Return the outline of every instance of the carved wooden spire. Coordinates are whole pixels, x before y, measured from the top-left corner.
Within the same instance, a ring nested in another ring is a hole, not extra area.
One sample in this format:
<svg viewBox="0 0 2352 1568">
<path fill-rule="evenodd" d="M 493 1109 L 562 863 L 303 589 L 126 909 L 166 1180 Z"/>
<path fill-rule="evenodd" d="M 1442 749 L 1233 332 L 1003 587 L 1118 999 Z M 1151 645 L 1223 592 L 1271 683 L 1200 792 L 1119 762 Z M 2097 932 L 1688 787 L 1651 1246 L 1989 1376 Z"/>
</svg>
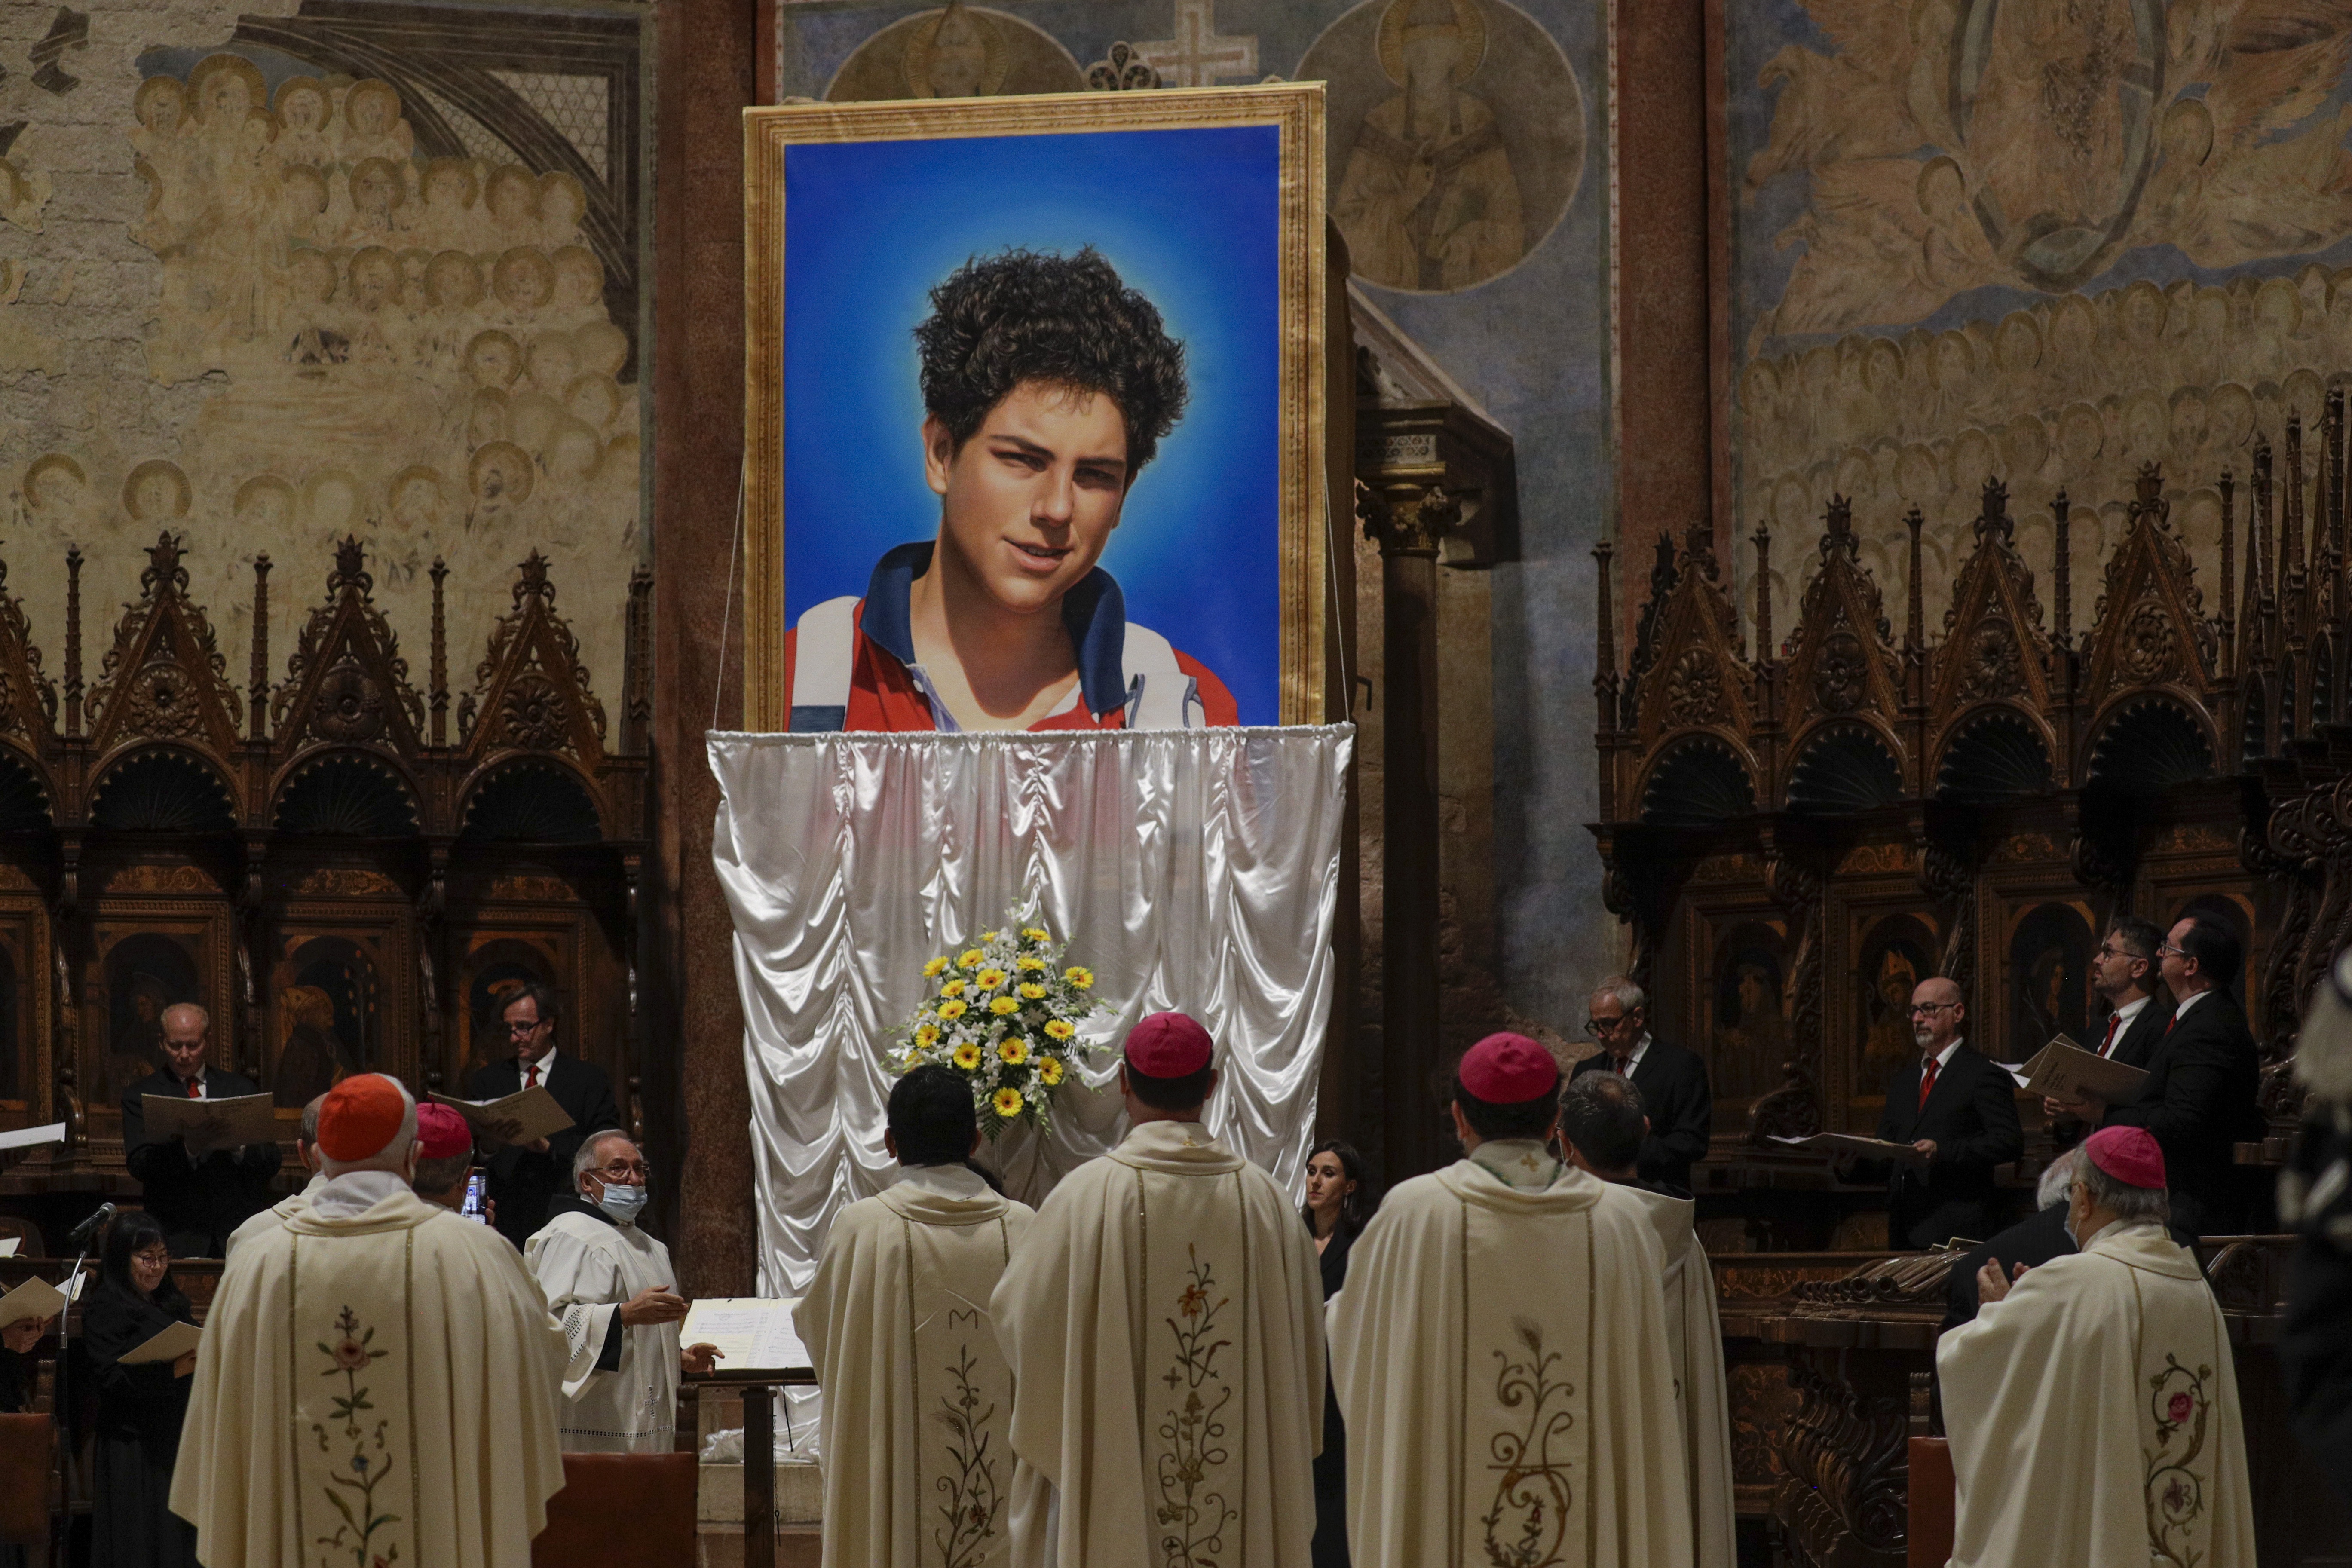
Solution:
<svg viewBox="0 0 2352 1568">
<path fill-rule="evenodd" d="M 2071 549 L 2070 500 L 2063 487 L 2053 498 L 2054 530 L 2053 583 L 2053 646 L 2063 651 L 2071 647 Z"/>
<path fill-rule="evenodd" d="M 2235 673 L 2234 529 L 2234 476 L 2226 468 L 2219 478 L 2219 490 L 2221 509 L 2221 550 L 2220 630 L 2223 652 L 2222 669 Z"/>
<path fill-rule="evenodd" d="M 430 692 L 430 743 L 436 748 L 446 745 L 446 717 L 449 700 L 446 651 L 445 582 L 448 570 L 443 558 L 436 556 L 429 569 L 432 584 L 432 609 L 429 676 Z"/>
<path fill-rule="evenodd" d="M 68 736 L 79 737 L 81 731 L 82 682 L 80 647 L 79 574 L 83 558 L 78 547 L 69 547 L 66 558 L 68 572 L 66 646 L 64 658 Z"/>
<path fill-rule="evenodd" d="M 266 708 L 268 690 L 268 576 L 272 565 L 267 552 L 257 554 L 254 564 L 256 584 L 252 616 L 249 702 L 250 706 L 249 734 L 254 741 L 265 740 Z"/>
<path fill-rule="evenodd" d="M 1915 656 L 1924 648 L 1924 608 L 1923 571 L 1921 555 L 1924 518 L 1916 503 L 1906 515 L 1905 523 L 1909 534 L 1910 549 L 1906 589 L 1906 649 Z"/>
<path fill-rule="evenodd" d="M 2285 434 L 2286 486 L 2280 518 L 2281 546 L 2278 571 L 2278 587 L 2291 620 L 2300 621 L 2299 607 L 2293 603 L 2295 591 L 2305 583 L 2307 575 L 2305 551 L 2305 499 L 2300 410 L 2289 413 Z"/>
<path fill-rule="evenodd" d="M 1768 525 L 1760 523 L 1752 537 L 1757 552 L 1756 598 L 1755 620 L 1757 631 L 1755 662 L 1762 664 L 1773 658 L 1773 648 L 1770 591 L 1770 538 Z"/>
<path fill-rule="evenodd" d="M 1613 581 L 1612 569 L 1613 543 L 1604 537 L 1593 548 L 1597 572 L 1597 622 L 1595 697 L 1601 729 L 1605 733 L 1614 729 L 1619 682 L 1616 668 L 1613 622 Z"/>
<path fill-rule="evenodd" d="M 2251 519 L 2253 552 L 2260 561 L 2249 563 L 2250 575 L 2258 569 L 2263 614 L 2267 617 L 2275 605 L 2274 553 L 2270 527 L 2273 513 L 2273 452 L 2266 437 L 2258 436 L 2253 454 L 2253 505 Z"/>
</svg>

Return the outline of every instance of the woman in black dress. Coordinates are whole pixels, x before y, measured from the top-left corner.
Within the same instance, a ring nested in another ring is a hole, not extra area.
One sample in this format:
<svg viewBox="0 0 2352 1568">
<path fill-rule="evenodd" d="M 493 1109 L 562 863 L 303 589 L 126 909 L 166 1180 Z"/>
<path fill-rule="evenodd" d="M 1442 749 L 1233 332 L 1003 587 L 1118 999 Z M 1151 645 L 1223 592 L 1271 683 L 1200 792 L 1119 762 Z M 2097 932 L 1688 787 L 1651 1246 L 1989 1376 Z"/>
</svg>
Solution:
<svg viewBox="0 0 2352 1568">
<path fill-rule="evenodd" d="M 129 1211 L 111 1220 L 103 1247 L 100 1275 L 85 1306 L 82 1333 L 98 1396 L 91 1568 L 197 1568 L 194 1528 L 169 1511 L 168 1500 L 194 1363 L 193 1352 L 175 1362 L 122 1365 L 120 1359 L 175 1321 L 194 1321 L 188 1300 L 171 1280 L 169 1254 L 161 1226 L 145 1212 Z"/>
<path fill-rule="evenodd" d="M 1307 1197 L 1302 1212 L 1319 1253 L 1323 1295 L 1327 1302 L 1344 1284 L 1349 1251 L 1372 1209 L 1365 1164 L 1360 1153 L 1343 1141 L 1328 1140 L 1318 1144 L 1307 1162 Z M 1346 1512 L 1346 1461 L 1342 1421 L 1328 1376 L 1328 1353 L 1323 1449 L 1314 1463 L 1317 1524 L 1312 1544 L 1312 1568 L 1349 1568 Z"/>
</svg>

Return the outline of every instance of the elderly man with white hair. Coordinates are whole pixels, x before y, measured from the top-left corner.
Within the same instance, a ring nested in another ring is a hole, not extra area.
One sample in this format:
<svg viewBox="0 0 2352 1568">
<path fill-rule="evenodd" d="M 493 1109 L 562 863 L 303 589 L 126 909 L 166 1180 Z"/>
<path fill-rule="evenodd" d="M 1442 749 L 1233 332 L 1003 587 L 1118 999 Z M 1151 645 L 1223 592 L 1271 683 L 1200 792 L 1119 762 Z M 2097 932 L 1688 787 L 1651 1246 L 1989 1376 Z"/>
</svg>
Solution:
<svg viewBox="0 0 2352 1568">
<path fill-rule="evenodd" d="M 2167 1237 L 2166 1160 L 2157 1140 L 2138 1127 L 2105 1127 L 2084 1141 L 2069 1190 L 2064 1228 L 2080 1250 L 2030 1268 L 1988 1260 L 1978 1277 L 1981 1305 L 1974 1321 L 1943 1333 L 1935 1352 L 1957 1489 L 1951 1568 L 2060 1563 L 2074 1568 L 2147 1568 L 2151 1563 L 2241 1568 L 2255 1564 L 2252 1502 L 2230 1331 L 2192 1254 Z"/>
<path fill-rule="evenodd" d="M 572 1161 L 573 1196 L 558 1202 L 549 1224 L 530 1237 L 524 1255 L 565 1332 L 568 1358 L 562 1379 L 562 1447 L 574 1452 L 666 1452 L 674 1447 L 677 1396 L 681 1373 L 711 1371 L 716 1352 L 707 1344 L 680 1349 L 678 1330 L 688 1306 L 674 1287 L 675 1275 L 666 1246 L 636 1225 L 647 1197 L 647 1169 L 639 1148 L 624 1133 L 608 1130 L 585 1138 Z"/>
<path fill-rule="evenodd" d="M 226 1267 L 203 1333 L 171 1496 L 172 1510 L 196 1526 L 199 1558 L 211 1568 L 274 1568 L 317 1560 L 478 1568 L 524 1564 L 563 1476 L 555 1411 L 564 1339 L 512 1246 L 491 1231 L 417 1197 L 409 1185 L 418 1159 L 415 1102 L 395 1079 L 372 1074 L 349 1077 L 327 1094 L 316 1136 L 325 1181 L 305 1210 L 246 1237 Z"/>
</svg>

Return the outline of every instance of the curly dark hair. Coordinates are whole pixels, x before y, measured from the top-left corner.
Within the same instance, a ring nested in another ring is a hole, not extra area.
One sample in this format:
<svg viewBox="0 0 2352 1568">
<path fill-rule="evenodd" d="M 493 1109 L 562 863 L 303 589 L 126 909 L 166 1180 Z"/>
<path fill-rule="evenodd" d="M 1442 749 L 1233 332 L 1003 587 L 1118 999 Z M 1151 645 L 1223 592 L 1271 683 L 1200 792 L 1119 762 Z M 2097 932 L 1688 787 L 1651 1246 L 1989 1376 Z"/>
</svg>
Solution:
<svg viewBox="0 0 2352 1568">
<path fill-rule="evenodd" d="M 1130 478 L 1148 463 L 1182 413 L 1188 396 L 1183 345 L 1167 335 L 1156 306 L 1127 286 L 1100 253 L 1088 246 L 1073 257 L 1016 249 L 971 258 L 929 292 L 933 313 L 915 329 L 924 402 L 961 448 L 996 405 L 1025 381 L 1107 395 L 1119 406 L 1127 431 Z"/>
</svg>

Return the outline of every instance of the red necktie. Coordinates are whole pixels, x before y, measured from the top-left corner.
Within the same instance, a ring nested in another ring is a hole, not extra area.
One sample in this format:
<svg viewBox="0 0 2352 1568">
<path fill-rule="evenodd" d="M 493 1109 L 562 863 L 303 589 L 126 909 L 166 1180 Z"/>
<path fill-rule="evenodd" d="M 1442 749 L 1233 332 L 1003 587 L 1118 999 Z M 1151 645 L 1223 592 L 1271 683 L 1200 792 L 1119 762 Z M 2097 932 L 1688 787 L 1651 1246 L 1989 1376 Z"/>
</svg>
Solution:
<svg viewBox="0 0 2352 1568">
<path fill-rule="evenodd" d="M 2111 1055 L 2120 1021 L 2120 1013 L 2111 1013 L 2100 1055 L 2104 1058 Z"/>
<path fill-rule="evenodd" d="M 186 1096 L 191 1099 L 201 1099 L 201 1087 L 200 1080 L 194 1077 L 185 1080 Z"/>
<path fill-rule="evenodd" d="M 2179 1015 L 2177 1010 L 2168 1020 L 2164 1033 L 2168 1036 L 2177 1023 Z"/>
<path fill-rule="evenodd" d="M 537 1064 L 535 1061 L 528 1066 L 526 1072 L 525 1089 L 536 1088 L 537 1082 Z"/>
<path fill-rule="evenodd" d="M 1922 1076 L 1918 1098 L 1918 1107 L 1923 1110 L 1931 1091 L 1939 1069 L 1939 1061 L 1931 1058 L 1927 1063 Z"/>
</svg>

